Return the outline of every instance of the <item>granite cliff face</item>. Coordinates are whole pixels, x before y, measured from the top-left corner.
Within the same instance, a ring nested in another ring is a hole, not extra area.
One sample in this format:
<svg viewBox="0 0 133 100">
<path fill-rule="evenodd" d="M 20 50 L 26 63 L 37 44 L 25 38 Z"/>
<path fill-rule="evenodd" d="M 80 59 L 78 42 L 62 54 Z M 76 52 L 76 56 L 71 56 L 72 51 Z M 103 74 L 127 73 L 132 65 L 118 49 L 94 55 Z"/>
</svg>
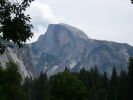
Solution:
<svg viewBox="0 0 133 100">
<path fill-rule="evenodd" d="M 13 43 L 5 42 L 6 48 L 5 52 L 3 53 L 5 54 L 1 54 L 0 57 L 0 67 L 1 65 L 4 69 L 5 67 L 7 62 L 12 61 L 18 65 L 18 69 L 23 79 L 26 77 L 30 77 L 34 78 L 36 74 L 35 74 L 33 62 L 30 48 L 28 45 L 24 45 L 24 47 L 20 49 L 15 45 Z"/>
<path fill-rule="evenodd" d="M 133 56 L 133 47 L 132 47 L 127 44 L 115 43 L 116 42 L 100 41 L 91 39 L 82 31 L 74 27 L 64 24 L 50 24 L 48 28 L 46 33 L 43 35 L 41 35 L 37 42 L 31 44 L 31 48 L 34 60 L 35 67 L 36 71 L 38 74 L 42 71 L 47 73 L 48 75 L 52 75 L 64 70 L 66 66 L 67 67 L 72 71 L 78 71 L 83 67 L 88 70 L 92 67 L 97 66 L 100 70 L 101 71 L 107 71 L 109 74 L 114 66 L 118 69 L 118 71 L 122 70 L 127 68 L 128 61 L 128 57 Z"/>
<path fill-rule="evenodd" d="M 49 75 L 52 75 L 62 71 L 67 67 L 68 68 L 72 71 L 79 71 L 79 70 L 84 67 L 87 71 L 88 70 L 93 67 L 96 66 L 100 69 L 101 72 L 105 71 L 109 73 L 110 74 L 113 67 L 115 67 L 118 71 L 127 69 L 128 62 L 128 58 L 133 56 L 133 47 L 127 44 L 118 43 L 106 41 L 101 41 L 88 38 L 88 36 L 82 31 L 74 27 L 64 24 L 50 24 L 48 28 L 46 33 L 45 34 L 40 36 L 40 38 L 36 42 L 29 45 L 24 45 L 24 47 L 20 49 L 15 45 L 11 43 L 5 41 L 1 41 L 6 44 L 7 48 L 4 54 L 0 55 L 0 64 L 1 66 L 5 66 L 7 62 L 12 61 L 19 65 L 19 71 L 21 74 L 23 78 L 28 76 L 29 77 L 34 77 L 41 72 L 46 72 L 48 76 Z"/>
</svg>

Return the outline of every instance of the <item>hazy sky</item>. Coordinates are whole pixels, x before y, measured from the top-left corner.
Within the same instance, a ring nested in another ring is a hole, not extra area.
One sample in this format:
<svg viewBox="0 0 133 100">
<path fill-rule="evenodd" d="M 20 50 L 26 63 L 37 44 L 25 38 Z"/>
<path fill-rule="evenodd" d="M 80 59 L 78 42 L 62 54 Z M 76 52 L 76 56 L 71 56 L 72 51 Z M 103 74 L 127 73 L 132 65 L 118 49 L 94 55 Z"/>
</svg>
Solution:
<svg viewBox="0 0 133 100">
<path fill-rule="evenodd" d="M 91 38 L 96 39 L 113 41 L 125 43 L 128 43 L 133 46 L 133 6 L 130 1 L 131 0 L 35 0 L 30 7 L 27 12 L 31 15 L 32 20 L 30 21 L 33 23 L 34 27 L 33 31 L 35 32 L 33 39 L 30 41 L 36 41 L 38 37 L 40 34 L 44 34 L 49 23 L 66 23 L 70 25 L 74 26 L 84 31 Z"/>
</svg>

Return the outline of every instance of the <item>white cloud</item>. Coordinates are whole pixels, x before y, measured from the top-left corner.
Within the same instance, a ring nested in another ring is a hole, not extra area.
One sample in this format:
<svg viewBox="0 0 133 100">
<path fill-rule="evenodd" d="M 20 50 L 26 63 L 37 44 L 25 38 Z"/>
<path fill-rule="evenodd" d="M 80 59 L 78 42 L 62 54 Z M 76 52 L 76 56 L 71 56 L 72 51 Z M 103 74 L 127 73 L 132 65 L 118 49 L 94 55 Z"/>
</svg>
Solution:
<svg viewBox="0 0 133 100">
<path fill-rule="evenodd" d="M 32 19 L 31 18 L 31 23 L 32 23 L 34 27 L 33 29 L 34 35 L 32 39 L 29 41 L 32 42 L 36 41 L 41 34 L 44 34 L 48 25 L 48 24 L 53 23 L 57 23 L 62 22 L 60 21 L 64 19 L 56 16 L 55 16 L 52 10 L 49 6 L 50 5 L 37 1 L 34 2 L 30 4 L 32 5 L 27 9 L 26 14 L 29 14 Z"/>
<path fill-rule="evenodd" d="M 37 39 L 40 34 L 44 34 L 46 28 L 49 23 L 54 23 L 63 22 L 77 27 L 81 29 L 87 33 L 90 38 L 100 39 L 121 42 L 125 42 L 129 43 L 133 45 L 132 37 L 133 31 L 132 27 L 133 25 L 133 20 L 132 22 L 133 16 L 133 6 L 130 1 L 131 0 L 35 0 L 32 4 L 30 8 L 29 10 L 28 8 L 28 13 L 30 13 L 34 27 L 33 31 L 35 32 L 35 37 L 31 40 L 33 41 L 37 40 Z M 64 16 L 63 21 L 62 18 L 56 16 Z"/>
</svg>

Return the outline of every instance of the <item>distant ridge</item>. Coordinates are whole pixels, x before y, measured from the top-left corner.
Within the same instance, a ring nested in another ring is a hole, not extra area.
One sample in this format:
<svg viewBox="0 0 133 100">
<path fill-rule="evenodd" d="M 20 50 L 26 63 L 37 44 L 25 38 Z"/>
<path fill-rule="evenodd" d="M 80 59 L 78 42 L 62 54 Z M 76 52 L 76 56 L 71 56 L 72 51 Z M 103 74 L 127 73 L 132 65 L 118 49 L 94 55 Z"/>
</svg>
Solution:
<svg viewBox="0 0 133 100">
<path fill-rule="evenodd" d="M 38 74 L 42 71 L 47 73 L 48 75 L 52 75 L 64 70 L 66 66 L 72 71 L 78 71 L 83 67 L 87 70 L 88 70 L 96 65 L 97 65 L 101 72 L 105 71 L 109 73 L 111 73 L 112 68 L 115 66 L 118 71 L 122 70 L 126 70 L 128 62 L 128 59 L 130 56 L 133 57 L 133 47 L 127 44 L 113 42 L 96 40 L 88 38 L 88 36 L 82 31 L 72 26 L 62 23 L 60 24 L 50 24 L 45 34 L 40 37 L 37 42 L 31 44 L 32 53 L 34 57 L 36 70 Z"/>
</svg>

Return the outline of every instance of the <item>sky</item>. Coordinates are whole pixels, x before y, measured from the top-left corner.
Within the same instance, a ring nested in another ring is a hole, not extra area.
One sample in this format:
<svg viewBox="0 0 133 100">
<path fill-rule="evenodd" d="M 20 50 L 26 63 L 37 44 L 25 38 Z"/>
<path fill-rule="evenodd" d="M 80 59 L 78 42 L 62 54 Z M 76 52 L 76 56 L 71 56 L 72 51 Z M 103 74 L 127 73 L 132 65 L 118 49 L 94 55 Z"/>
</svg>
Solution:
<svg viewBox="0 0 133 100">
<path fill-rule="evenodd" d="M 35 0 L 27 10 L 26 14 L 30 14 L 31 18 L 31 22 L 34 26 L 34 28 L 32 29 L 34 33 L 34 37 L 29 41 L 32 42 L 36 41 L 41 34 L 44 34 L 47 29 L 47 26 L 50 24 L 65 23 L 76 27 L 80 29 L 85 32 L 88 36 L 89 38 L 103 40 L 113 41 L 123 43 L 127 43 L 133 46 L 133 5 L 130 0 Z"/>
</svg>

